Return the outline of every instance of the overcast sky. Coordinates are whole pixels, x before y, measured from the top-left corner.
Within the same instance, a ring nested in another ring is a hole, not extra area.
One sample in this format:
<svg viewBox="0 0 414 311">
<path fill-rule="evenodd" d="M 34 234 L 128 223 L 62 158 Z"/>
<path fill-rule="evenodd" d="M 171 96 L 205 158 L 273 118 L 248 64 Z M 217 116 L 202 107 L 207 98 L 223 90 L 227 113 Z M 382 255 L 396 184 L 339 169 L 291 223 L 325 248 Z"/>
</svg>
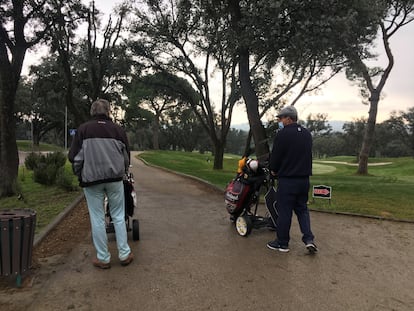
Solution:
<svg viewBox="0 0 414 311">
<path fill-rule="evenodd" d="M 387 119 L 392 111 L 405 111 L 409 108 L 414 106 L 414 80 L 413 76 L 414 68 L 414 21 L 399 30 L 390 40 L 391 48 L 394 58 L 394 66 L 383 90 L 382 97 L 378 109 L 377 122 L 381 122 Z M 353 86 L 346 78 L 344 73 L 340 73 L 321 88 L 317 95 L 304 96 L 295 105 L 301 119 L 305 119 L 309 114 L 324 113 L 328 113 L 328 120 L 352 121 L 353 120 L 368 117 L 369 106 L 363 104 L 357 86 Z M 376 51 L 381 54 L 374 66 L 380 66 L 384 69 L 386 57 L 381 45 L 377 45 Z M 233 119 L 233 124 L 237 124 L 247 122 L 244 111 L 236 113 Z"/>
<path fill-rule="evenodd" d="M 381 122 L 389 118 L 391 111 L 405 111 L 409 108 L 414 106 L 414 21 L 398 30 L 390 40 L 391 49 L 394 57 L 394 65 L 383 90 L 382 97 L 378 107 L 377 122 Z M 299 114 L 299 118 L 304 119 L 310 114 L 323 113 L 327 113 L 329 121 L 352 121 L 356 119 L 364 118 L 368 117 L 369 106 L 363 104 L 357 87 L 347 80 L 344 73 L 340 73 L 322 87 L 317 95 L 304 95 L 295 105 Z M 379 56 L 377 61 L 369 64 L 384 68 L 388 63 L 382 43 L 379 41 L 374 50 Z M 238 107 L 233 115 L 232 124 L 235 125 L 248 122 L 244 107 Z"/>
<path fill-rule="evenodd" d="M 414 21 L 399 30 L 390 40 L 395 62 L 394 66 L 388 79 L 383 92 L 383 98 L 379 104 L 377 121 L 381 122 L 388 118 L 391 111 L 396 110 L 406 110 L 410 107 L 414 107 L 414 81 L 413 77 L 414 67 Z M 354 86 L 346 79 L 344 74 L 340 74 L 324 85 L 318 95 L 306 96 L 296 103 L 296 107 L 299 113 L 300 118 L 305 119 L 307 115 L 318 113 L 327 113 L 329 120 L 351 121 L 355 119 L 363 117 L 367 118 L 369 107 L 362 104 L 358 92 L 358 88 Z M 244 107 L 238 107 L 233 114 L 232 123 L 234 125 L 242 123 L 247 123 L 247 119 Z M 107 0 L 95 0 L 96 6 L 106 13 L 110 12 L 116 3 L 121 1 Z M 384 67 L 386 58 L 380 43 L 375 51 L 382 54 L 378 61 L 374 65 Z M 31 62 L 30 58 L 35 58 L 34 53 L 30 53 L 25 65 Z M 90 2 L 87 0 L 82 0 L 86 3 Z"/>
<path fill-rule="evenodd" d="M 413 77 L 414 67 L 414 21 L 399 30 L 390 40 L 391 49 L 394 56 L 394 66 L 387 81 L 383 91 L 383 97 L 379 103 L 378 116 L 377 121 L 381 122 L 388 118 L 391 111 L 396 110 L 406 110 L 414 105 L 414 81 Z M 350 121 L 355 118 L 368 117 L 369 106 L 361 104 L 361 99 L 358 93 L 358 88 L 354 86 L 346 79 L 344 74 L 340 74 L 327 84 L 322 90 L 320 96 L 310 96 L 302 100 L 296 104 L 298 111 L 306 115 L 310 113 L 323 112 L 327 112 L 330 120 L 341 120 Z M 375 64 L 384 68 L 385 54 L 378 44 L 378 50 L 382 52 L 382 56 Z"/>
</svg>

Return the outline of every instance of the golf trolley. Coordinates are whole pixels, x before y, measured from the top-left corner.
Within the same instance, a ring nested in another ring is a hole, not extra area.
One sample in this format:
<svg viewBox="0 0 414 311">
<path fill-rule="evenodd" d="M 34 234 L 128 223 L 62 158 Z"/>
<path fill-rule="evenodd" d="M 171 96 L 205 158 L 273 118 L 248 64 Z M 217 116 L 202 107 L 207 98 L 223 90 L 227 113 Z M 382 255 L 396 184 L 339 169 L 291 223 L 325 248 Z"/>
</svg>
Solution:
<svg viewBox="0 0 414 311">
<path fill-rule="evenodd" d="M 235 223 L 236 229 L 239 235 L 246 237 L 251 233 L 252 229 L 266 228 L 274 231 L 276 227 L 276 222 L 278 215 L 276 207 L 276 191 L 274 187 L 274 181 L 271 177 L 269 169 L 264 166 L 259 164 L 257 160 L 247 159 L 244 166 L 241 167 L 241 171 L 228 185 L 224 193 L 226 208 L 230 216 L 230 220 Z M 265 216 L 258 215 L 258 209 L 261 194 L 266 194 L 264 195 L 267 211 Z"/>
<path fill-rule="evenodd" d="M 138 219 L 132 219 L 134 212 L 135 207 L 137 207 L 137 199 L 136 192 L 134 188 L 134 179 L 132 173 L 127 173 L 123 181 L 124 190 L 125 198 L 125 220 L 127 232 L 132 231 L 132 237 L 134 241 L 140 240 L 139 227 L 139 223 Z M 114 225 L 110 214 L 107 197 L 105 197 L 104 205 L 105 207 L 105 213 L 106 233 L 114 233 L 115 231 Z"/>
</svg>

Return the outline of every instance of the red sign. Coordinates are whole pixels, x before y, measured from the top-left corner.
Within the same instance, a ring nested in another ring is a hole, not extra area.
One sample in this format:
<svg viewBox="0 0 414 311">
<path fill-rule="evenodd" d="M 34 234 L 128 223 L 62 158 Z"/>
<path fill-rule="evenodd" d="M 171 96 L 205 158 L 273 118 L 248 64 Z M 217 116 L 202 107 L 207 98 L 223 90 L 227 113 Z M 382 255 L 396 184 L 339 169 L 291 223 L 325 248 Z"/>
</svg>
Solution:
<svg viewBox="0 0 414 311">
<path fill-rule="evenodd" d="M 328 186 L 322 185 L 316 185 L 318 186 L 313 186 L 313 197 L 323 198 L 327 199 L 331 199 L 331 196 L 332 188 Z"/>
</svg>

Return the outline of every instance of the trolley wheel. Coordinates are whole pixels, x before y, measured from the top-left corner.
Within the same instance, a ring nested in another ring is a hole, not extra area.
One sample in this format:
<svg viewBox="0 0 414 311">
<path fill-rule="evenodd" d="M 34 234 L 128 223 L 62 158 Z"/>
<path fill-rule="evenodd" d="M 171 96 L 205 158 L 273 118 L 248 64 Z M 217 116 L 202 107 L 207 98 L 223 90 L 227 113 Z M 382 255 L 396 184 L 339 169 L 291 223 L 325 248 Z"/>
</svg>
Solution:
<svg viewBox="0 0 414 311">
<path fill-rule="evenodd" d="M 235 224 L 238 234 L 245 237 L 249 235 L 252 229 L 252 222 L 251 218 L 247 215 L 242 215 L 237 218 Z"/>
<path fill-rule="evenodd" d="M 139 223 L 138 219 L 133 219 L 132 224 L 132 236 L 134 241 L 136 241 L 140 239 L 139 227 Z"/>
</svg>

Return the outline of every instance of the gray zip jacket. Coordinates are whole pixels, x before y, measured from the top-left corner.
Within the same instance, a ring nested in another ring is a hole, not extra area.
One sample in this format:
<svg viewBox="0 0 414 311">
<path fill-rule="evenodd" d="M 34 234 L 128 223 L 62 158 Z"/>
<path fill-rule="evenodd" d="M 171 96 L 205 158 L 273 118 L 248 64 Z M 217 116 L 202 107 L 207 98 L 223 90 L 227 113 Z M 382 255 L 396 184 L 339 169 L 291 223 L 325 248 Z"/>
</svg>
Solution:
<svg viewBox="0 0 414 311">
<path fill-rule="evenodd" d="M 118 125 L 112 122 L 111 119 L 104 115 L 97 115 L 94 119 L 80 125 L 77 130 L 71 145 L 68 155 L 69 160 L 72 164 L 73 171 L 78 177 L 81 188 L 97 184 L 117 181 L 121 181 L 128 169 L 130 161 L 130 153 L 128 141 L 125 131 Z"/>
</svg>

